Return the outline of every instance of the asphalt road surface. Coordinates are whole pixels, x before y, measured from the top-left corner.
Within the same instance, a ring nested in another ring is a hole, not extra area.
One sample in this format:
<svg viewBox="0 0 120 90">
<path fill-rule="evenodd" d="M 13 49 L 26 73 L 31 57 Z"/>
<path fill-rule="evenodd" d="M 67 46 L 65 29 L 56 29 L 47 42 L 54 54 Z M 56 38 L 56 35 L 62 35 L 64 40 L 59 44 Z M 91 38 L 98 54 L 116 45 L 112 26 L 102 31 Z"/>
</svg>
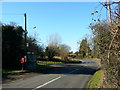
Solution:
<svg viewBox="0 0 120 90">
<path fill-rule="evenodd" d="M 3 84 L 3 89 L 6 88 L 30 88 L 34 90 L 38 89 L 39 88 L 85 88 L 92 75 L 93 75 L 96 70 L 98 66 L 98 64 L 96 62 L 87 60 L 83 60 L 83 63 L 77 64 L 56 64 L 59 68 L 54 71 L 51 73 L 50 73 L 39 75 L 32 77 L 28 78 L 24 80 L 23 79 L 17 80 L 8 84 Z"/>
</svg>

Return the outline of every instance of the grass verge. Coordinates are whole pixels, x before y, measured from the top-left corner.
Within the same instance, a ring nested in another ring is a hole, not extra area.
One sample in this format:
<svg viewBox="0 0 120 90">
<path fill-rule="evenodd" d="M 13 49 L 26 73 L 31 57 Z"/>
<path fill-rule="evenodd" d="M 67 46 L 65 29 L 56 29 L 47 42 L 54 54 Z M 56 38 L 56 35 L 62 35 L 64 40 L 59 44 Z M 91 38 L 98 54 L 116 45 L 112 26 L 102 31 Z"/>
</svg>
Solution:
<svg viewBox="0 0 120 90">
<path fill-rule="evenodd" d="M 50 61 L 37 61 L 38 64 L 59 64 L 64 62 L 60 62 Z"/>
<path fill-rule="evenodd" d="M 2 73 L 4 74 L 8 74 L 21 73 L 28 72 L 28 70 L 2 70 Z"/>
<path fill-rule="evenodd" d="M 103 70 L 100 70 L 96 71 L 96 72 L 92 77 L 90 81 L 88 83 L 87 88 L 100 88 L 101 84 L 102 86 L 103 79 L 104 73 L 103 75 Z"/>
<path fill-rule="evenodd" d="M 79 60 L 75 59 L 70 59 L 70 61 L 74 61 L 77 62 Z"/>
<path fill-rule="evenodd" d="M 26 73 L 31 71 L 27 70 L 7 70 L 3 69 L 2 72 L 2 77 L 5 77 L 10 74 L 14 75 L 17 74 L 17 75 L 21 73 Z"/>
<path fill-rule="evenodd" d="M 38 73 L 42 72 L 41 73 L 45 71 L 50 70 L 52 67 L 46 64 L 38 63 L 37 64 L 35 70 L 11 70 L 13 69 L 10 70 L 6 69 L 8 70 L 4 69 L 2 71 L 2 76 L 5 77 L 8 75 L 18 75 L 24 73 L 36 72 L 40 72 Z"/>
</svg>

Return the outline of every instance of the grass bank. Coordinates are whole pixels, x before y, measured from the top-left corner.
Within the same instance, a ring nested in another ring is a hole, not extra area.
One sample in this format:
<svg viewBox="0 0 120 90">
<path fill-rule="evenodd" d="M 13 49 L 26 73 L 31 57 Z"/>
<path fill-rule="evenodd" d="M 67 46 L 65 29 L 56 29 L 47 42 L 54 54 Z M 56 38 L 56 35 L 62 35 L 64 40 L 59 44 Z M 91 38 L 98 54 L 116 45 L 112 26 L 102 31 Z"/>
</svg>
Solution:
<svg viewBox="0 0 120 90">
<path fill-rule="evenodd" d="M 7 75 L 18 75 L 24 73 L 38 72 L 41 73 L 45 72 L 51 69 L 52 69 L 52 67 L 46 64 L 38 63 L 37 62 L 36 68 L 33 70 L 21 70 L 7 69 L 3 69 L 2 72 L 2 77 L 7 77 Z"/>
<path fill-rule="evenodd" d="M 100 70 L 96 71 L 96 72 L 92 77 L 90 81 L 88 83 L 87 88 L 100 88 L 101 84 L 102 85 L 104 74 L 103 75 L 103 70 Z"/>
</svg>

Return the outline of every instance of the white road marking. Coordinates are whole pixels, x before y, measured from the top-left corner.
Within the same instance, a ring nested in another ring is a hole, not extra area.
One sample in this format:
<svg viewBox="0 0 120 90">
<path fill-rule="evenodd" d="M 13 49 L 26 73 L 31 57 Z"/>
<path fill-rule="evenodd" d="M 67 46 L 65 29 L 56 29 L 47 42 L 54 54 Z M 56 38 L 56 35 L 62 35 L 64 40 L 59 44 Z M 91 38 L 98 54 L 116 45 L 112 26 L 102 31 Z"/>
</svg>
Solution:
<svg viewBox="0 0 120 90">
<path fill-rule="evenodd" d="M 70 72 L 68 73 L 70 74 L 80 69 L 76 69 Z"/>
<path fill-rule="evenodd" d="M 61 78 L 61 76 L 58 77 L 45 83 L 39 86 L 32 90 L 35 90 L 44 86 L 50 83 L 55 81 L 56 80 Z"/>
<path fill-rule="evenodd" d="M 48 84 L 57 80 L 61 78 L 63 76 L 60 76 L 47 82 L 41 85 L 36 87 L 37 88 L 35 88 L 31 90 L 35 90 L 44 86 Z M 70 74 L 80 69 L 76 69 L 74 70 L 69 72 L 69 74 Z M 68 75 L 63 75 L 66 76 Z"/>
</svg>

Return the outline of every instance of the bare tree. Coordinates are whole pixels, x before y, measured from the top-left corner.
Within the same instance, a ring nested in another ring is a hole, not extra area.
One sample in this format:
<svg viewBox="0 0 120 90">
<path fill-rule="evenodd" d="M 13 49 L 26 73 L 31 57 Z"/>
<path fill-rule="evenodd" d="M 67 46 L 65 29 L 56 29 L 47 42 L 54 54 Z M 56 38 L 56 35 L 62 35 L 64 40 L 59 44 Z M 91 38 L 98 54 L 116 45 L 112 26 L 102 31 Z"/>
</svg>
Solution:
<svg viewBox="0 0 120 90">
<path fill-rule="evenodd" d="M 61 42 L 61 36 L 60 38 L 59 34 L 55 33 L 53 34 L 51 34 L 47 39 L 48 46 L 59 46 Z"/>
<path fill-rule="evenodd" d="M 46 48 L 46 55 L 47 55 L 49 59 L 51 59 L 55 56 L 59 54 L 59 46 L 61 42 L 61 40 L 60 36 L 56 33 L 55 34 L 51 34 L 48 39 L 47 42 L 48 42 L 48 46 Z"/>
<path fill-rule="evenodd" d="M 68 56 L 70 49 L 70 47 L 68 45 L 62 44 L 59 46 L 59 53 L 63 60 L 64 59 L 66 62 L 68 60 Z"/>
</svg>

